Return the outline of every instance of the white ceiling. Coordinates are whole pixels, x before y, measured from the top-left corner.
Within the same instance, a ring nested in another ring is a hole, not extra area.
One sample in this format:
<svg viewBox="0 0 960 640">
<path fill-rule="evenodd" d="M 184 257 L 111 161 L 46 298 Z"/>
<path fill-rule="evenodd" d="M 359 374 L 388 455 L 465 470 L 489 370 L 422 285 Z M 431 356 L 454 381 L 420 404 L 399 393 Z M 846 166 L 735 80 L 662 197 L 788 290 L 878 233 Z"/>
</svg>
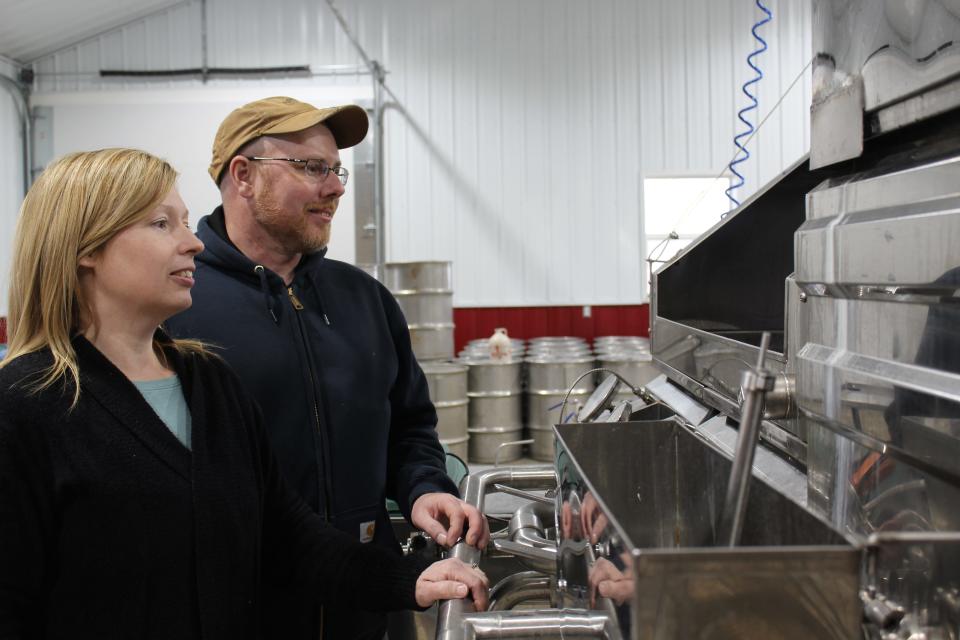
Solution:
<svg viewBox="0 0 960 640">
<path fill-rule="evenodd" d="M 31 62 L 40 57 L 148 15 L 192 0 L 0 0 L 0 55 L 24 64 Z"/>
</svg>

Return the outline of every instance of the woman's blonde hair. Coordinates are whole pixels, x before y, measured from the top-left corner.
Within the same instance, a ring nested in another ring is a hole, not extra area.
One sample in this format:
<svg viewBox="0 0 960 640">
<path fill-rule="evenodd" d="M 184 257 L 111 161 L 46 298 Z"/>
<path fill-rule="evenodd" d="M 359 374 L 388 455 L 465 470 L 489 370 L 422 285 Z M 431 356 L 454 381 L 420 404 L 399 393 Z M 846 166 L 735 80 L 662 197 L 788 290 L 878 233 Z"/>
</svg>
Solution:
<svg viewBox="0 0 960 640">
<path fill-rule="evenodd" d="M 0 367 L 23 355 L 47 348 L 52 352 L 53 363 L 35 385 L 35 390 L 44 389 L 59 380 L 74 382 L 74 405 L 79 397 L 79 370 L 71 339 L 78 330 L 82 300 L 78 298 L 78 274 L 79 260 L 96 252 L 118 233 L 139 220 L 161 202 L 175 185 L 177 172 L 165 161 L 140 150 L 112 148 L 66 155 L 48 166 L 28 192 L 21 207 L 16 231 L 10 280 L 8 327 L 8 352 Z M 201 344 L 190 341 L 174 341 L 173 346 L 181 351 L 204 351 Z M 154 347 L 162 357 L 159 343 Z"/>
</svg>

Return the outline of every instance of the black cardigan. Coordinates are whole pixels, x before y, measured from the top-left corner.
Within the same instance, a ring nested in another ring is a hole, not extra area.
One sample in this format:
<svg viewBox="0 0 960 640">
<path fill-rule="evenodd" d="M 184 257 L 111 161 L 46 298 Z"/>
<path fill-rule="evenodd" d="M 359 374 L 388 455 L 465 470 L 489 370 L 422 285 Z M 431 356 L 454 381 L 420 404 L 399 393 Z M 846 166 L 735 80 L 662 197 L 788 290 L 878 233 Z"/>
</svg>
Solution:
<svg viewBox="0 0 960 640">
<path fill-rule="evenodd" d="M 238 639 L 258 636 L 261 582 L 300 583 L 329 605 L 374 609 L 415 608 L 415 579 L 427 563 L 358 542 L 326 525 L 283 483 L 262 427 L 259 412 L 234 375 L 218 358 L 164 351 L 181 381 L 192 418 L 192 452 L 182 445 L 153 412 L 132 383 L 86 339 L 74 338 L 81 376 L 80 403 L 71 411 L 72 385 L 58 384 L 34 395 L 24 386 L 53 361 L 48 351 L 21 356 L 0 370 L 0 638 L 37 638 Z"/>
</svg>

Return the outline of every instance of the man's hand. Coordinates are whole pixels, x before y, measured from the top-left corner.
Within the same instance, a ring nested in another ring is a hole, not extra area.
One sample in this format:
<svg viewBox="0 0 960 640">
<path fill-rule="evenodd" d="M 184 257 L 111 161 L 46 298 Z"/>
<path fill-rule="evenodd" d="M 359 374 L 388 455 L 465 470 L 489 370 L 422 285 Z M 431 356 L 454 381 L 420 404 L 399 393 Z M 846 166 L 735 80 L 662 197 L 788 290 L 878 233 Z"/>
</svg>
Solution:
<svg viewBox="0 0 960 640">
<path fill-rule="evenodd" d="M 488 606 L 488 594 L 489 580 L 482 571 L 453 557 L 430 565 L 419 577 L 416 583 L 415 593 L 417 604 L 422 607 L 428 607 L 438 600 L 461 599 L 471 594 L 476 612 L 485 611 Z"/>
<path fill-rule="evenodd" d="M 424 494 L 417 499 L 411 511 L 411 520 L 414 526 L 424 531 L 439 544 L 449 548 L 459 540 L 464 531 L 464 523 L 467 522 L 466 543 L 483 551 L 489 541 L 490 533 L 486 519 L 476 508 L 450 494 L 437 492 Z"/>
<path fill-rule="evenodd" d="M 603 597 L 611 599 L 619 607 L 633 595 L 634 585 L 632 575 L 619 569 L 610 561 L 601 557 L 596 560 L 588 575 L 588 583 L 590 587 L 590 608 L 596 607 L 596 598 L 598 594 Z"/>
</svg>

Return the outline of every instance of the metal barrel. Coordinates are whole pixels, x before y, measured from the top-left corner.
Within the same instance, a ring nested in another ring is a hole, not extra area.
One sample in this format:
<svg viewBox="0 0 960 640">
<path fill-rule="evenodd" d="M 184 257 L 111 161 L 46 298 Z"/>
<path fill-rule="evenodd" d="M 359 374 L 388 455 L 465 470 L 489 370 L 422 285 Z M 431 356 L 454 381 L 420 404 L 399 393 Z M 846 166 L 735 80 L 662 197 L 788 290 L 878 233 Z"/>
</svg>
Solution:
<svg viewBox="0 0 960 640">
<path fill-rule="evenodd" d="M 601 353 L 597 355 L 597 366 L 615 371 L 634 386 L 639 387 L 645 386 L 660 374 L 649 352 L 624 352 Z M 634 395 L 633 391 L 625 385 L 621 385 L 616 395 L 616 400 L 626 399 Z M 609 375 L 600 371 L 600 376 Z"/>
<path fill-rule="evenodd" d="M 495 360 L 488 358 L 475 357 L 462 360 L 468 368 L 469 424 L 469 458 L 471 462 L 489 463 L 495 461 L 498 450 L 502 444 L 522 440 L 522 361 L 517 359 Z M 499 461 L 510 461 L 519 458 L 523 454 L 520 446 L 503 448 Z"/>
<path fill-rule="evenodd" d="M 470 340 L 458 355 L 463 358 L 485 358 L 490 356 L 489 337 Z M 515 359 L 522 358 L 525 352 L 525 342 L 521 339 L 511 338 L 511 356 Z"/>
<path fill-rule="evenodd" d="M 546 352 L 528 356 L 525 360 L 527 371 L 527 396 L 529 437 L 534 440 L 530 452 L 533 459 L 550 461 L 554 456 L 554 442 L 553 425 L 563 422 L 568 416 L 560 416 L 559 408 L 569 389 L 566 412 L 570 414 L 585 402 L 594 389 L 594 378 L 590 375 L 584 376 L 578 381 L 581 375 L 594 367 L 593 355 L 579 350 L 561 349 L 553 353 Z"/>
<path fill-rule="evenodd" d="M 446 447 L 449 452 L 455 455 L 465 462 L 468 460 L 469 448 L 469 434 L 459 438 L 441 439 L 441 443 Z"/>
<path fill-rule="evenodd" d="M 454 356 L 452 289 L 452 266 L 451 262 L 431 261 L 414 262 L 396 262 L 384 264 L 382 276 L 383 282 L 396 298 L 408 324 L 413 352 L 419 361 L 448 360 Z"/>
<path fill-rule="evenodd" d="M 434 405 L 438 416 L 437 431 L 440 440 L 452 450 L 455 445 L 466 447 L 468 422 L 467 367 L 461 364 L 440 362 L 423 362 L 422 366 L 429 388 L 430 398 Z"/>
<path fill-rule="evenodd" d="M 617 349 L 622 348 L 639 349 L 649 351 L 649 338 L 638 336 L 599 336 L 593 339 L 593 347 L 595 351 L 601 351 L 608 348 Z"/>
<path fill-rule="evenodd" d="M 445 261 L 417 261 L 413 262 L 392 262 L 384 264 L 383 281 L 390 291 L 434 290 L 452 290 L 452 263 Z"/>
</svg>

